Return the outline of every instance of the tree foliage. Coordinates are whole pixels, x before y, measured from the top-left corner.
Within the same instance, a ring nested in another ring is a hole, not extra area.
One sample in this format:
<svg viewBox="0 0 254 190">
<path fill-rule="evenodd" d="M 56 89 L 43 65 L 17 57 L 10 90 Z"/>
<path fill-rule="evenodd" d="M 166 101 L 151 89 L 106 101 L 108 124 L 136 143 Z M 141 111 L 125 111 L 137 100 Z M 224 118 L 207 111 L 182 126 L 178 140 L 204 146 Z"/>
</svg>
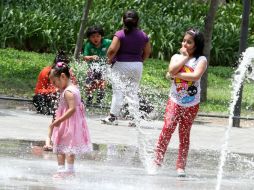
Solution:
<svg viewBox="0 0 254 190">
<path fill-rule="evenodd" d="M 55 52 L 60 48 L 73 52 L 75 45 L 83 9 L 84 1 L 76 0 L 66 0 L 62 1 L 52 0 L 3 0 L 0 9 L 0 14 L 1 18 L 0 25 L 0 35 L 1 47 L 13 47 L 19 49 L 30 50 L 40 52 Z M 105 30 L 106 37 L 110 38 L 114 35 L 115 31 L 122 27 L 121 21 L 121 17 L 124 11 L 128 9 L 134 9 L 138 11 L 140 16 L 140 27 L 149 35 L 153 49 L 152 58 L 168 59 L 174 53 L 178 51 L 183 33 L 189 27 L 196 26 L 202 29 L 204 25 L 204 20 L 208 10 L 208 3 L 195 0 L 174 0 L 170 1 L 166 0 L 96 0 L 93 4 L 89 13 L 88 25 L 101 24 Z M 242 5 L 240 1 L 230 1 L 230 3 L 222 4 L 219 8 L 215 23 L 212 44 L 210 65 L 234 65 L 238 51 L 241 16 Z M 250 33 L 249 44 L 254 45 L 254 22 L 252 18 L 249 29 Z M 253 18 L 253 12 L 249 17 Z"/>
</svg>

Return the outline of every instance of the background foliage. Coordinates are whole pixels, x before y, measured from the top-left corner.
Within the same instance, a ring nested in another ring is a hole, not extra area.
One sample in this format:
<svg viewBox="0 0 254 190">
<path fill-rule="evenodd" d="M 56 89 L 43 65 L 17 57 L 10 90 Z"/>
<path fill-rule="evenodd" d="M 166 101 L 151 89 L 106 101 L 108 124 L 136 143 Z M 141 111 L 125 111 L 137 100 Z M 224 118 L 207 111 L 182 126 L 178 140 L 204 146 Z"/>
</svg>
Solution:
<svg viewBox="0 0 254 190">
<path fill-rule="evenodd" d="M 27 98 L 31 99 L 33 95 L 36 82 L 38 75 L 42 68 L 52 63 L 54 59 L 55 54 L 45 54 L 20 51 L 12 49 L 0 49 L 0 69 L 1 73 L 0 82 L 0 95 L 3 94 L 9 96 L 27 97 Z M 227 114 L 230 101 L 232 88 L 230 87 L 231 83 L 232 75 L 234 71 L 232 67 L 214 66 L 210 66 L 208 72 L 209 72 L 208 83 L 208 100 L 200 106 L 200 112 L 211 113 L 220 113 Z M 153 104 L 158 106 L 158 113 L 163 114 L 168 96 L 170 84 L 170 81 L 166 80 L 165 75 L 168 66 L 167 62 L 154 59 L 148 59 L 145 63 L 141 83 L 142 95 L 149 99 Z M 242 107 L 242 115 L 253 115 L 254 109 L 254 101 L 253 97 L 254 85 L 251 83 L 245 83 L 244 89 Z M 108 85 L 106 96 L 106 105 L 110 105 L 112 91 Z M 83 77 L 78 75 L 77 75 L 79 79 Z M 81 91 L 84 88 L 80 87 Z"/>
<path fill-rule="evenodd" d="M 40 52 L 55 52 L 60 48 L 73 52 L 80 23 L 84 1 L 76 0 L 2 0 L 0 8 L 0 42 L 2 48 L 9 47 Z M 134 9 L 138 11 L 140 15 L 140 27 L 150 36 L 153 49 L 152 58 L 168 59 L 174 53 L 178 51 L 183 33 L 189 26 L 197 26 L 202 29 L 208 8 L 208 3 L 203 1 L 193 0 L 128 0 L 124 1 L 120 0 L 97 0 L 93 2 L 89 15 L 89 21 L 88 25 L 101 24 L 104 28 L 106 32 L 106 37 L 111 38 L 116 30 L 121 29 L 121 17 L 124 11 L 128 9 Z M 230 3 L 222 4 L 219 8 L 215 22 L 213 39 L 211 53 L 211 60 L 210 64 L 214 66 L 231 66 L 236 64 L 238 51 L 242 6 L 241 1 L 230 1 Z M 254 20 L 250 19 L 250 30 L 249 45 L 254 45 Z M 250 18 L 253 18 L 253 9 Z"/>
</svg>

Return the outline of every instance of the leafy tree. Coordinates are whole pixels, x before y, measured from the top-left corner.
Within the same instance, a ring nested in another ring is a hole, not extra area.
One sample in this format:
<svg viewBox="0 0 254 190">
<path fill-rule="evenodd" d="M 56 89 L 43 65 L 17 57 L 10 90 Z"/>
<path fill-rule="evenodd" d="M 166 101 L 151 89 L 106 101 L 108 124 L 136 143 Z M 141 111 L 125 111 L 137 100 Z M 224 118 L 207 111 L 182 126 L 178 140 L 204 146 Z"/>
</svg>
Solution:
<svg viewBox="0 0 254 190">
<path fill-rule="evenodd" d="M 81 20 L 81 22 L 76 44 L 74 54 L 75 59 L 78 59 L 79 57 L 79 55 L 81 51 L 84 38 L 84 32 L 85 26 L 87 22 L 87 19 L 90 7 L 92 3 L 92 0 L 86 0 L 86 2 L 84 6 L 83 13 Z"/>
<path fill-rule="evenodd" d="M 210 60 L 210 52 L 212 40 L 213 27 L 216 13 L 219 4 L 219 0 L 211 0 L 210 2 L 210 6 L 205 22 L 204 36 L 205 40 L 205 44 L 204 53 L 208 60 L 208 64 Z M 201 95 L 201 101 L 203 102 L 207 100 L 207 80 L 208 74 L 207 69 L 206 71 L 203 75 L 201 81 L 201 90 L 202 88 Z"/>
<path fill-rule="evenodd" d="M 248 33 L 249 27 L 249 19 L 251 7 L 251 0 L 243 0 L 243 10 L 242 17 L 241 30 L 240 37 L 239 50 L 239 54 L 240 56 L 242 52 L 244 52 L 247 46 Z M 233 126 L 236 127 L 240 127 L 240 122 L 241 108 L 242 96 L 243 88 L 243 84 L 242 82 L 239 92 L 239 96 L 237 101 L 234 107 L 234 111 Z"/>
</svg>

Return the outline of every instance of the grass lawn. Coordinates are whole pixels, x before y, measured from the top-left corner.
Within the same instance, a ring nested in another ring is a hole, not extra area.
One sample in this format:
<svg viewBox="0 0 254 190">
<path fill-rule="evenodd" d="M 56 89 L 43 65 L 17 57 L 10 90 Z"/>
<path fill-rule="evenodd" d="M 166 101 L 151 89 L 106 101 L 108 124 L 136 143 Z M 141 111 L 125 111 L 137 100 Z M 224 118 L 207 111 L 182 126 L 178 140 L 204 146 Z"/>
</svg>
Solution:
<svg viewBox="0 0 254 190">
<path fill-rule="evenodd" d="M 54 54 L 40 54 L 32 52 L 27 52 L 10 49 L 0 49 L 0 69 L 1 73 L 0 82 L 0 94 L 10 96 L 32 98 L 38 74 L 43 67 L 52 63 L 54 58 Z M 208 100 L 200 105 L 200 112 L 209 113 L 213 113 L 228 114 L 228 109 L 231 97 L 231 85 L 232 75 L 234 71 L 233 68 L 227 67 L 209 67 L 208 72 Z M 168 63 L 164 61 L 154 59 L 150 59 L 144 63 L 144 67 L 143 76 L 141 84 L 142 94 L 143 94 L 154 103 L 159 104 L 163 112 L 164 106 L 167 100 L 170 84 L 170 82 L 164 77 L 168 66 Z M 254 112 L 254 102 L 253 98 L 254 86 L 252 83 L 244 82 L 244 88 L 242 106 L 242 115 L 252 115 Z M 108 89 L 107 102 L 110 101 L 111 92 L 110 85 Z"/>
</svg>

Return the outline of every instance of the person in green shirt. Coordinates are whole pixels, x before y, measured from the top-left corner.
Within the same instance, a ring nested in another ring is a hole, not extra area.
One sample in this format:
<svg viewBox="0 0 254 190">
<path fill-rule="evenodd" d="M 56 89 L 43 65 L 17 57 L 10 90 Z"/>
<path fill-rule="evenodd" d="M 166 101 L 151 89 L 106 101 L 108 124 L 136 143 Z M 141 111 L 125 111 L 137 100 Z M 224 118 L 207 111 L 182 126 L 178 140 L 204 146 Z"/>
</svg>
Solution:
<svg viewBox="0 0 254 190">
<path fill-rule="evenodd" d="M 93 94 L 97 89 L 97 98 L 96 102 L 101 105 L 102 98 L 103 100 L 105 94 L 106 82 L 103 78 L 103 71 L 105 70 L 106 54 L 109 47 L 112 41 L 113 40 L 103 38 L 104 34 L 104 33 L 103 29 L 99 26 L 91 26 L 93 27 L 89 27 L 86 33 L 87 39 L 88 39 L 83 48 L 84 50 L 83 55 L 83 59 L 87 62 L 88 66 L 88 70 L 87 75 L 85 87 L 86 87 L 87 98 L 86 103 L 87 105 L 92 104 L 93 100 Z"/>
</svg>

